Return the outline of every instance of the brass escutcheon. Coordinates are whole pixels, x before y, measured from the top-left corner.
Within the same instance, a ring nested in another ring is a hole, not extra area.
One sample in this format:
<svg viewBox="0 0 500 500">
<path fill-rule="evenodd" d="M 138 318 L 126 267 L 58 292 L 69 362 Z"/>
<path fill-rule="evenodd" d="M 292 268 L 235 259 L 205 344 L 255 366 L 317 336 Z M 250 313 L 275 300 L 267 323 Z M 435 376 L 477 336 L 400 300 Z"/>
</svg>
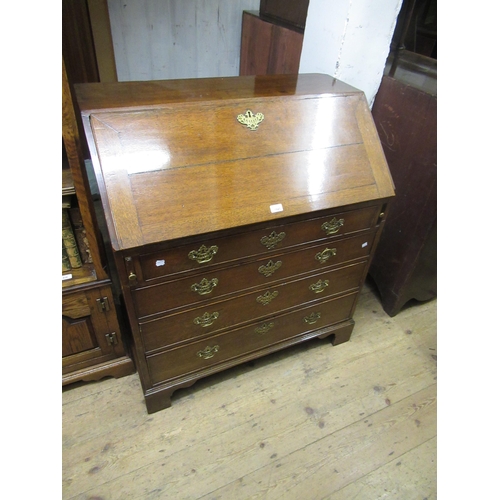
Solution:
<svg viewBox="0 0 500 500">
<path fill-rule="evenodd" d="M 259 295 L 255 300 L 263 305 L 268 305 L 272 300 L 278 296 L 278 291 L 274 291 L 271 293 L 270 291 L 266 291 L 263 295 Z"/>
<path fill-rule="evenodd" d="M 303 321 L 308 324 L 313 324 L 317 322 L 321 317 L 321 313 L 314 313 L 314 312 L 309 315 L 303 318 Z"/>
<path fill-rule="evenodd" d="M 219 347 L 220 346 L 216 345 L 212 347 L 208 346 L 203 350 L 201 350 L 197 352 L 197 356 L 204 359 L 209 359 L 213 357 L 219 350 Z"/>
<path fill-rule="evenodd" d="M 210 326 L 216 321 L 219 316 L 218 312 L 211 313 L 207 312 L 205 312 L 202 316 L 198 317 L 197 317 L 193 320 L 194 324 L 198 325 L 202 327 L 206 327 Z"/>
<path fill-rule="evenodd" d="M 260 242 L 269 250 L 273 248 L 284 239 L 286 235 L 285 232 L 280 232 L 279 234 L 274 231 L 272 231 L 272 232 L 269 236 L 265 236 L 261 238 Z"/>
<path fill-rule="evenodd" d="M 266 265 L 261 265 L 258 269 L 259 273 L 263 274 L 266 278 L 270 276 L 281 267 L 282 263 L 281 261 L 277 261 L 275 264 L 271 259 Z"/>
<path fill-rule="evenodd" d="M 243 114 L 237 115 L 237 120 L 242 124 L 247 126 L 251 130 L 256 130 L 261 122 L 264 120 L 264 116 L 261 112 L 254 114 L 252 111 L 248 110 Z"/>
<path fill-rule="evenodd" d="M 329 285 L 329 280 L 324 280 L 319 279 L 316 283 L 309 285 L 309 289 L 315 293 L 320 293 L 324 291 Z"/>
<path fill-rule="evenodd" d="M 258 334 L 262 335 L 270 331 L 274 326 L 274 322 L 270 322 L 268 323 L 264 323 L 261 325 L 255 328 L 254 331 Z"/>
<path fill-rule="evenodd" d="M 196 283 L 192 285 L 191 286 L 191 290 L 199 294 L 200 295 L 205 295 L 211 293 L 213 289 L 217 286 L 218 282 L 218 278 L 214 278 L 210 280 L 203 278 L 200 283 Z"/>
<path fill-rule="evenodd" d="M 322 224 L 321 229 L 325 231 L 327 235 L 331 235 L 337 233 L 344 224 L 344 219 L 340 219 L 338 220 L 334 217 L 330 222 L 326 222 Z"/>
<path fill-rule="evenodd" d="M 201 264 L 206 263 L 212 260 L 213 256 L 217 253 L 218 247 L 214 245 L 208 248 L 203 244 L 198 250 L 194 250 L 190 251 L 188 255 L 189 259 L 194 260 Z"/>
<path fill-rule="evenodd" d="M 329 258 L 336 255 L 336 250 L 335 248 L 331 249 L 327 248 L 320 252 L 315 255 L 315 259 L 319 261 L 322 264 L 326 262 Z"/>
</svg>

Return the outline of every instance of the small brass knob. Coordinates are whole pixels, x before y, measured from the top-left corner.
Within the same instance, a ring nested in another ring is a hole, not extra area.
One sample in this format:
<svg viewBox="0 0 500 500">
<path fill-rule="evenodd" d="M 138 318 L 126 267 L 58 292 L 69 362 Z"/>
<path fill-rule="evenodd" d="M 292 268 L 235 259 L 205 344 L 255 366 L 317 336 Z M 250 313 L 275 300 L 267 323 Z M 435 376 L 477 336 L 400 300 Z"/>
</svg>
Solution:
<svg viewBox="0 0 500 500">
<path fill-rule="evenodd" d="M 128 277 L 130 283 L 135 283 L 137 280 L 137 275 L 132 272 L 131 271 Z"/>
</svg>

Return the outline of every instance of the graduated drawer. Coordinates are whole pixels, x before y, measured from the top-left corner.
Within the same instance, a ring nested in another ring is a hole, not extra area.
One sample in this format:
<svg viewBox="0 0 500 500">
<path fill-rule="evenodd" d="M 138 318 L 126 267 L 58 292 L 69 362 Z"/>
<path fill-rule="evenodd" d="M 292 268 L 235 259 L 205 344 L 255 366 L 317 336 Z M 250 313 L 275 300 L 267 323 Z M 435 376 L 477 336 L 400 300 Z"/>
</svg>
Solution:
<svg viewBox="0 0 500 500">
<path fill-rule="evenodd" d="M 212 302 L 205 306 L 161 318 L 139 323 L 146 352 L 166 347 L 214 333 L 236 325 L 259 319 L 293 307 L 357 288 L 362 278 L 365 267 L 366 261 L 358 263 L 282 284 L 252 293 L 219 302 Z"/>
<path fill-rule="evenodd" d="M 135 289 L 132 293 L 135 303 L 137 316 L 141 318 L 174 310 L 178 308 L 191 305 L 257 287 L 262 287 L 274 282 L 300 274 L 323 270 L 328 267 L 359 258 L 367 257 L 370 252 L 375 233 L 371 232 L 358 236 L 307 248 L 303 250 L 280 255 L 272 260 L 274 265 L 281 261 L 280 267 L 269 276 L 263 274 L 258 270 L 269 265 L 270 260 L 266 258 L 245 264 L 228 268 L 220 269 L 166 283 Z"/>
<path fill-rule="evenodd" d="M 186 245 L 149 254 L 139 256 L 140 270 L 144 281 L 196 269 L 208 268 L 213 265 L 231 262 L 262 254 L 271 255 L 278 253 L 283 249 L 328 238 L 337 237 L 373 227 L 376 223 L 380 210 L 379 206 L 360 209 L 289 224 L 272 226 L 262 230 L 248 232 L 221 238 L 209 238 L 196 244 Z"/>
<path fill-rule="evenodd" d="M 320 302 L 300 310 L 270 318 L 263 322 L 260 322 L 221 334 L 161 353 L 147 356 L 147 362 L 152 383 L 154 385 L 173 378 L 204 369 L 274 344 L 284 340 L 338 323 L 349 318 L 357 293 L 353 293 L 327 301 Z"/>
</svg>

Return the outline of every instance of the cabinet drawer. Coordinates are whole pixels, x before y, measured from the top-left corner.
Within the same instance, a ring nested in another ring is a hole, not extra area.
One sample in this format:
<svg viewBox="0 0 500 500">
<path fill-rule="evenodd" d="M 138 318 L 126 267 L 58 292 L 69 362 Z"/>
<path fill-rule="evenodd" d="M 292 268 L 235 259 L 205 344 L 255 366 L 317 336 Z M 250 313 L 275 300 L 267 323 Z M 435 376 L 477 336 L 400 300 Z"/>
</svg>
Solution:
<svg viewBox="0 0 500 500">
<path fill-rule="evenodd" d="M 271 256 L 293 246 L 346 235 L 373 227 L 377 221 L 380 207 L 369 207 L 362 209 L 334 214 L 315 219 L 284 225 L 271 226 L 263 230 L 248 232 L 223 238 L 209 238 L 196 244 L 188 245 L 140 256 L 138 260 L 143 280 L 149 280 L 183 272 L 206 268 L 217 265 L 264 254 Z"/>
<path fill-rule="evenodd" d="M 140 323 L 140 328 L 146 352 L 202 337 L 237 325 L 259 319 L 281 311 L 330 296 L 355 289 L 359 286 L 365 267 L 366 261 L 335 269 L 328 272 L 311 276 L 231 299 L 214 303 L 184 312 L 153 320 Z"/>
<path fill-rule="evenodd" d="M 300 310 L 270 318 L 263 322 L 257 323 L 187 345 L 147 357 L 147 361 L 151 380 L 154 385 L 173 378 L 204 369 L 295 336 L 316 330 L 340 322 L 349 318 L 356 296 L 356 292 L 342 297 L 318 303 Z"/>
<path fill-rule="evenodd" d="M 282 262 L 281 266 L 269 277 L 258 270 L 263 266 L 267 266 L 270 261 L 265 259 L 238 266 L 217 270 L 167 283 L 135 289 L 133 293 L 138 318 L 142 318 L 213 299 L 252 288 L 265 286 L 271 283 L 300 274 L 317 271 L 355 259 L 369 256 L 375 233 L 371 232 L 358 236 L 312 247 L 300 251 L 280 255 L 272 263 Z"/>
</svg>

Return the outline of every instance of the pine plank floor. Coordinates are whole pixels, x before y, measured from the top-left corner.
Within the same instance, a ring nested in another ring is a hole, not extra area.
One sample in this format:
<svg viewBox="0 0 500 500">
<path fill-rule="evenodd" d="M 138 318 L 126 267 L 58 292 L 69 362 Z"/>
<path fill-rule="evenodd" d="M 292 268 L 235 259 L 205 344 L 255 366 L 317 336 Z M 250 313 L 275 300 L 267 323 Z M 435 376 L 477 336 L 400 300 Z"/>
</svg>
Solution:
<svg viewBox="0 0 500 500">
<path fill-rule="evenodd" d="M 362 292 L 354 318 L 356 323 L 350 342 L 332 348 L 328 339 L 309 342 L 210 377 L 174 394 L 171 408 L 150 415 L 146 412 L 138 375 L 71 386 L 62 390 L 62 497 L 66 500 L 163 499 L 244 500 L 248 499 L 323 500 L 378 499 L 431 500 L 437 497 L 436 461 L 437 351 L 437 301 L 410 305 L 392 319 L 384 313 L 374 286 L 368 281 Z"/>
</svg>

